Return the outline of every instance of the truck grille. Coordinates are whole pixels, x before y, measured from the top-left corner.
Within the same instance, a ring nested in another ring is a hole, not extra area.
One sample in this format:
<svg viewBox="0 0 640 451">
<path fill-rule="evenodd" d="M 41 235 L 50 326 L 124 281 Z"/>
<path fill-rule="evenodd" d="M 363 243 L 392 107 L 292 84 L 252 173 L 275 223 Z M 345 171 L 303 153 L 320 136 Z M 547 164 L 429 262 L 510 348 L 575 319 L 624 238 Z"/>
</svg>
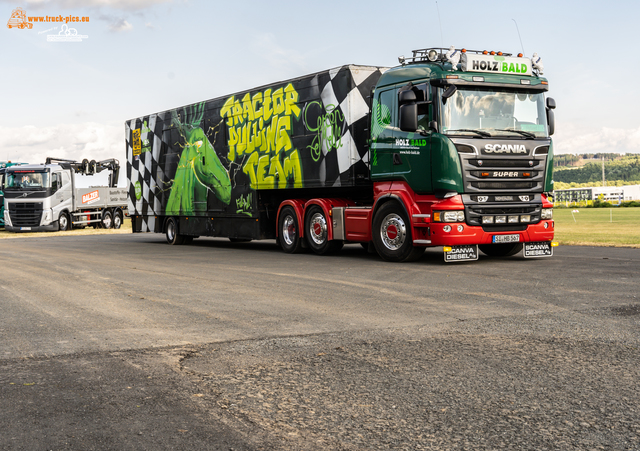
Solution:
<svg viewBox="0 0 640 451">
<path fill-rule="evenodd" d="M 526 156 L 517 158 L 513 157 L 509 158 L 485 157 L 463 153 L 459 153 L 462 168 L 465 192 L 470 193 L 488 193 L 507 192 L 519 193 L 542 192 L 544 188 L 544 182 L 546 155 Z"/>
<path fill-rule="evenodd" d="M 13 202 L 8 204 L 10 217 L 13 227 L 35 227 L 40 225 L 43 209 L 43 203 L 23 203 Z"/>
</svg>

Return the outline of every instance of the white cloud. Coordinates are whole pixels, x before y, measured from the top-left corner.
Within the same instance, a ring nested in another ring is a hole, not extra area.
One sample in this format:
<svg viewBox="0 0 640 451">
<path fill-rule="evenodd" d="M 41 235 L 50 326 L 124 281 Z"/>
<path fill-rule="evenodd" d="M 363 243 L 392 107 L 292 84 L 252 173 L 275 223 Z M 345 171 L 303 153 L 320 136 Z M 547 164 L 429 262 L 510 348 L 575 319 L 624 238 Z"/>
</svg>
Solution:
<svg viewBox="0 0 640 451">
<path fill-rule="evenodd" d="M 124 124 L 101 124 L 89 122 L 77 124 L 63 124 L 46 127 L 25 126 L 21 127 L 0 127 L 0 160 L 7 160 L 31 163 L 43 163 L 47 157 L 53 157 L 80 161 L 85 158 L 99 160 L 114 158 L 119 159 L 122 168 L 126 164 L 124 130 Z"/>
<path fill-rule="evenodd" d="M 109 29 L 114 32 L 129 31 L 133 29 L 133 27 L 129 22 L 124 19 L 119 19 L 109 24 Z"/>
<path fill-rule="evenodd" d="M 558 154 L 564 154 L 569 153 L 573 154 L 594 153 L 640 153 L 640 126 L 634 129 L 614 128 L 603 127 L 596 129 L 580 125 L 563 124 L 554 136 L 554 152 Z"/>
</svg>

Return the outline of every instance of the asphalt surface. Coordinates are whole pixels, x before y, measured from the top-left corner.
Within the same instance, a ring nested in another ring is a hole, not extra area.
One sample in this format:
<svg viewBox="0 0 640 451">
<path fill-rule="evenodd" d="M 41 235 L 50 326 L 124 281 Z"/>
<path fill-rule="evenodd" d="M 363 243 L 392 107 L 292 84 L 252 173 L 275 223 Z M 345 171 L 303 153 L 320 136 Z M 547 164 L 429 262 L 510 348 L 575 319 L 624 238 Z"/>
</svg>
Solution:
<svg viewBox="0 0 640 451">
<path fill-rule="evenodd" d="M 188 246 L 168 246 L 161 235 L 134 234 L 10 239 L 0 241 L 0 405 L 0 450 L 126 450 L 395 449 L 640 450 L 640 330 L 639 249 L 559 247 L 551 259 L 482 258 L 474 263 L 445 264 L 439 249 L 429 250 L 420 261 L 408 264 L 388 264 L 357 246 L 346 246 L 340 256 L 286 255 L 272 241 L 234 244 L 224 240 L 201 239 Z"/>
</svg>

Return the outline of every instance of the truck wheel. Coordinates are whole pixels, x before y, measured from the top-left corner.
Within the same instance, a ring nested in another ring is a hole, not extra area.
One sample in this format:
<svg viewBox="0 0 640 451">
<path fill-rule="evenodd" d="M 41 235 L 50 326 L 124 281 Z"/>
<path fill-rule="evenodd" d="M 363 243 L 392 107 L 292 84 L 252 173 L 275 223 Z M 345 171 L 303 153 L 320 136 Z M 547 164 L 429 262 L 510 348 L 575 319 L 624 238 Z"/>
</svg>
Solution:
<svg viewBox="0 0 640 451">
<path fill-rule="evenodd" d="M 184 240 L 183 236 L 179 234 L 178 223 L 176 218 L 168 218 L 166 225 L 166 239 L 168 244 L 175 245 L 179 245 L 183 244 Z"/>
<path fill-rule="evenodd" d="M 113 222 L 112 213 L 109 211 L 104 211 L 102 215 L 102 224 L 103 228 L 108 229 L 109 229 L 113 226 Z"/>
<path fill-rule="evenodd" d="M 60 214 L 58 224 L 59 222 L 59 231 L 66 231 L 70 229 L 71 224 L 69 219 L 69 215 L 65 212 L 64 212 Z"/>
<path fill-rule="evenodd" d="M 378 253 L 384 260 L 394 262 L 413 261 L 420 257 L 424 252 L 425 248 L 421 247 L 414 247 L 412 242 L 411 229 L 410 223 L 402 207 L 396 202 L 387 202 L 377 211 L 373 219 L 372 236 L 375 248 Z"/>
<path fill-rule="evenodd" d="M 322 208 L 316 205 L 310 207 L 306 215 L 305 224 L 306 238 L 310 248 L 317 254 L 322 255 L 334 253 L 341 249 L 343 245 L 343 241 L 328 240 L 328 228 L 326 216 Z"/>
<path fill-rule="evenodd" d="M 281 211 L 279 219 L 279 232 L 280 244 L 283 250 L 287 253 L 297 253 L 301 251 L 302 245 L 299 232 L 299 226 L 296 214 L 293 208 L 289 206 L 285 206 Z"/>
<path fill-rule="evenodd" d="M 500 243 L 502 244 L 497 244 L 479 245 L 479 249 L 488 256 L 495 257 L 500 257 L 511 256 L 521 251 L 523 247 L 523 243 Z"/>
<path fill-rule="evenodd" d="M 120 229 L 122 225 L 123 219 L 123 215 L 122 211 L 116 211 L 113 220 L 113 228 L 116 229 Z"/>
</svg>

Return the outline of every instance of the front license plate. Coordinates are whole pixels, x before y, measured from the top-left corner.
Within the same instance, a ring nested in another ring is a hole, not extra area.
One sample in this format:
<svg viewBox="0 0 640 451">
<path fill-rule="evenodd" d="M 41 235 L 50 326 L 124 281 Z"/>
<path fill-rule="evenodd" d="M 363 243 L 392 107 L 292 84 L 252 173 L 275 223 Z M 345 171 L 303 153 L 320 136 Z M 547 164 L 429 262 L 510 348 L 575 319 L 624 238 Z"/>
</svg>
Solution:
<svg viewBox="0 0 640 451">
<path fill-rule="evenodd" d="M 20 227 L 20 230 L 23 231 L 30 231 L 31 229 L 31 227 Z"/>
<path fill-rule="evenodd" d="M 553 254 L 553 248 L 550 242 L 531 242 L 529 243 L 524 243 L 524 249 L 523 254 L 525 258 L 551 257 Z"/>
<path fill-rule="evenodd" d="M 461 246 L 451 246 L 451 250 L 444 252 L 444 258 L 445 262 L 467 261 L 471 261 L 478 260 L 478 245 L 463 245 Z"/>
<path fill-rule="evenodd" d="M 494 243 L 502 243 L 519 242 L 520 240 L 520 235 L 518 234 L 512 234 L 510 235 L 494 235 L 492 239 L 493 244 Z"/>
</svg>

